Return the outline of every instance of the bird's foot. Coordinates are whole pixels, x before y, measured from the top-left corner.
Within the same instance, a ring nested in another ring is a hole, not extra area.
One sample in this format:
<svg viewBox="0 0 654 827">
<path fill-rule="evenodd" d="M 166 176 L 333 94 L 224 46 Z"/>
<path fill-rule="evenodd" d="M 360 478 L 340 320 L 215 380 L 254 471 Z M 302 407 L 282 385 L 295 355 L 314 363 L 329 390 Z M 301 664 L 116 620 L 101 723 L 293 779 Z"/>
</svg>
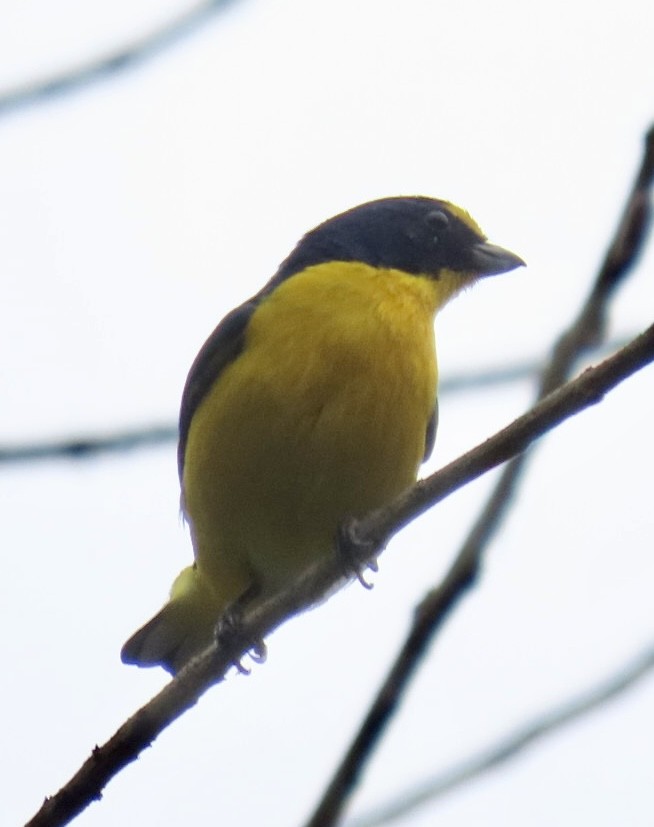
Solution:
<svg viewBox="0 0 654 827">
<path fill-rule="evenodd" d="M 337 552 L 345 570 L 345 574 L 349 577 L 354 574 L 363 587 L 369 590 L 373 588 L 373 584 L 366 579 L 365 574 L 366 570 L 378 572 L 378 565 L 376 559 L 370 559 L 374 549 L 373 544 L 359 535 L 357 521 L 353 519 L 348 519 L 339 526 L 337 533 L 336 546 Z"/>
<path fill-rule="evenodd" d="M 242 660 L 243 655 L 248 654 L 252 661 L 258 664 L 265 662 L 267 655 L 267 648 L 263 639 L 253 640 L 244 635 L 242 631 L 243 624 L 242 620 L 244 607 L 253 598 L 252 589 L 248 591 L 226 609 L 217 623 L 214 634 L 218 645 L 230 651 L 237 651 L 243 654 L 232 659 L 232 663 L 239 673 L 246 675 L 250 674 L 250 669 L 243 665 Z"/>
</svg>

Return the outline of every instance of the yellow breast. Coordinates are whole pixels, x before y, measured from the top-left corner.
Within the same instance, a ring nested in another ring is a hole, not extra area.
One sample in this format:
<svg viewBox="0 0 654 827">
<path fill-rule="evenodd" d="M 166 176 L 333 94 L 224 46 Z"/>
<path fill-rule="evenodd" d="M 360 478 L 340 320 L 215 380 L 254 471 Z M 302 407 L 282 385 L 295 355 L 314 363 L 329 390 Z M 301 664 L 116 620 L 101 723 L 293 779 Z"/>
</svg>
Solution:
<svg viewBox="0 0 654 827">
<path fill-rule="evenodd" d="M 199 569 L 213 582 L 255 582 L 265 589 L 278 587 L 319 554 L 331 553 L 337 525 L 348 516 L 358 516 L 389 501 L 414 481 L 424 452 L 426 428 L 435 402 L 437 374 L 432 316 L 447 297 L 441 282 L 361 264 L 336 262 L 314 266 L 280 284 L 258 307 L 250 320 L 242 353 L 222 373 L 196 411 L 189 430 L 184 473 L 185 504 L 191 526 Z"/>
</svg>

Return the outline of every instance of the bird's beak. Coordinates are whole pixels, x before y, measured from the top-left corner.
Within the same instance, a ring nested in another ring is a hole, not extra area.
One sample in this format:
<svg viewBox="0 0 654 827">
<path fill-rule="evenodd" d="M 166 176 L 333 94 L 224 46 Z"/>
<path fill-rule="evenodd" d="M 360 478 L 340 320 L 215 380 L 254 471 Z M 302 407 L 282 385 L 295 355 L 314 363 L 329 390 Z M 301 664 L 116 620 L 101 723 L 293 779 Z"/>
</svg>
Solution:
<svg viewBox="0 0 654 827">
<path fill-rule="evenodd" d="M 485 241 L 474 245 L 472 249 L 472 259 L 473 265 L 472 269 L 480 276 L 488 276 L 507 272 L 521 266 L 525 266 L 525 261 L 515 254 L 506 249 Z"/>
</svg>

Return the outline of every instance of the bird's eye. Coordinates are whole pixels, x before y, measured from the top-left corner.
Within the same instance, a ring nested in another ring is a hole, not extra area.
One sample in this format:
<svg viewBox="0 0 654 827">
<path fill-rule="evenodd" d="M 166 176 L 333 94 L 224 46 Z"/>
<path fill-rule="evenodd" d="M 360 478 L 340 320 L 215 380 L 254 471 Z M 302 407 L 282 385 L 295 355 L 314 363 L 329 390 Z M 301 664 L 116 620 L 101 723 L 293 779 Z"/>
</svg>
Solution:
<svg viewBox="0 0 654 827">
<path fill-rule="evenodd" d="M 446 229 L 450 223 L 448 215 L 444 212 L 440 210 L 432 210 L 427 215 L 427 219 L 431 227 L 435 230 L 439 230 Z"/>
<path fill-rule="evenodd" d="M 426 218 L 432 243 L 438 245 L 442 237 L 448 229 L 450 221 L 448 216 L 443 210 L 433 210 L 428 212 Z"/>
</svg>

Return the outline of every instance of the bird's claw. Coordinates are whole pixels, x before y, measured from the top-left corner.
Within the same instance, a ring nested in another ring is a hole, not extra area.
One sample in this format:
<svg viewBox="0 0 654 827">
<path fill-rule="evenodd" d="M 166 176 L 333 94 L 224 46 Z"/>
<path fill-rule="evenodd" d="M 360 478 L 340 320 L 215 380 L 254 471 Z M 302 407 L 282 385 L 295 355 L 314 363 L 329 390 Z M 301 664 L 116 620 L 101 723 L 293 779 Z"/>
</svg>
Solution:
<svg viewBox="0 0 654 827">
<path fill-rule="evenodd" d="M 369 591 L 375 586 L 364 577 L 366 569 L 376 573 L 378 569 L 377 559 L 369 559 L 365 562 L 360 562 L 368 553 L 372 553 L 373 548 L 370 542 L 361 538 L 357 531 L 357 524 L 355 520 L 350 519 L 341 524 L 338 528 L 336 546 L 338 554 L 348 577 L 353 574 L 363 587 Z"/>
<path fill-rule="evenodd" d="M 265 641 L 259 640 L 254 643 L 251 649 L 248 650 L 248 654 L 253 661 L 258 664 L 262 664 L 266 662 L 267 656 L 267 647 Z"/>
<path fill-rule="evenodd" d="M 265 662 L 267 655 L 267 648 L 264 640 L 246 640 L 241 632 L 242 611 L 240 606 L 233 604 L 221 616 L 215 628 L 215 638 L 219 646 L 233 650 L 237 649 L 249 655 L 253 662 L 258 664 Z M 242 664 L 242 656 L 232 659 L 232 664 L 240 674 L 249 675 L 252 670 Z"/>
</svg>

